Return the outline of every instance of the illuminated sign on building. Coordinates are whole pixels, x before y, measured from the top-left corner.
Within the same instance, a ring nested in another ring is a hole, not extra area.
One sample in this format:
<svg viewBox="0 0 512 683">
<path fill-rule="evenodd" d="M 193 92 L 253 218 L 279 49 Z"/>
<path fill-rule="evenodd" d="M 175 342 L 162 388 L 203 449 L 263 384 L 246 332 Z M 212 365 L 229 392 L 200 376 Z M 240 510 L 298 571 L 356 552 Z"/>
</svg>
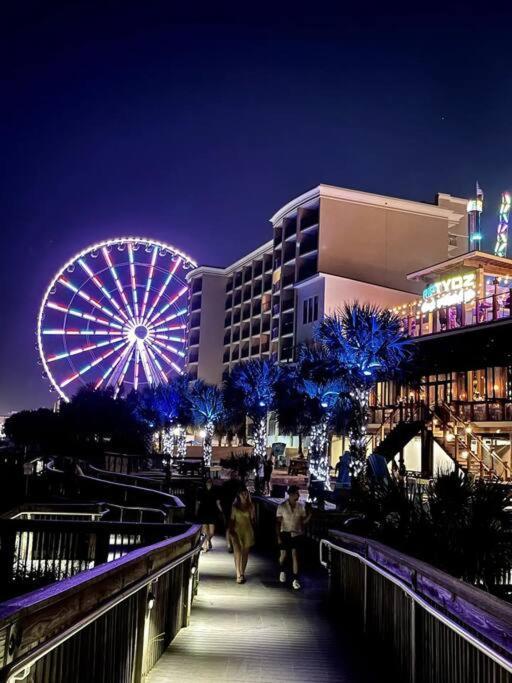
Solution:
<svg viewBox="0 0 512 683">
<path fill-rule="evenodd" d="M 472 272 L 466 274 L 450 277 L 431 284 L 423 290 L 423 302 L 420 309 L 424 313 L 433 311 L 442 308 L 464 303 L 465 304 L 472 302 L 476 297 L 476 273 Z"/>
</svg>

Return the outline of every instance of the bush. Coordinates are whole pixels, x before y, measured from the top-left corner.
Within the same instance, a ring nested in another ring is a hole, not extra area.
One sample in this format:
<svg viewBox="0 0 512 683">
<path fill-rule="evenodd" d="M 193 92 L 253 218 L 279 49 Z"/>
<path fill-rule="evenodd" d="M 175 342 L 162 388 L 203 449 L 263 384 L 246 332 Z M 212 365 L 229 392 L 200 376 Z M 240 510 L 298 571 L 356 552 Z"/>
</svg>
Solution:
<svg viewBox="0 0 512 683">
<path fill-rule="evenodd" d="M 430 485 L 425 500 L 417 496 L 411 498 L 402 484 L 392 481 L 385 485 L 360 478 L 354 487 L 349 503 L 350 512 L 361 514 L 364 521 L 359 523 L 357 531 L 425 561 L 459 578 L 492 592 L 500 592 L 500 578 L 512 568 L 512 532 L 509 524 L 507 507 L 511 505 L 511 492 L 507 486 L 461 476 L 458 472 L 439 475 Z"/>
<path fill-rule="evenodd" d="M 241 481 L 245 482 L 249 473 L 257 468 L 258 462 L 257 457 L 252 454 L 242 453 L 231 453 L 230 458 L 221 459 L 220 464 L 222 467 L 236 471 Z"/>
</svg>

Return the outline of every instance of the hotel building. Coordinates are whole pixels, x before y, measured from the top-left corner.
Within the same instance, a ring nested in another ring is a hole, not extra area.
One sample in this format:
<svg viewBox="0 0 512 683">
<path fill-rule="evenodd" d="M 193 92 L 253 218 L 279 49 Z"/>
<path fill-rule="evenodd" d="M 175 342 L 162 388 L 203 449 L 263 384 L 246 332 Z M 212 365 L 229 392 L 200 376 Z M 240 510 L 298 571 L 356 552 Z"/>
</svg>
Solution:
<svg viewBox="0 0 512 683">
<path fill-rule="evenodd" d="M 200 267 L 188 274 L 190 316 L 188 368 L 192 375 L 217 384 L 235 363 L 251 358 L 272 358 L 281 362 L 293 360 L 297 345 L 311 338 L 315 321 L 349 301 L 369 302 L 394 310 L 402 320 L 404 333 L 411 338 L 422 377 L 420 387 L 409 388 L 391 382 L 379 383 L 372 393 L 368 449 L 380 451 L 389 460 L 394 459 L 417 476 L 430 477 L 438 471 L 456 467 L 480 477 L 503 481 L 512 480 L 512 259 L 468 249 L 467 200 L 439 193 L 434 204 L 428 204 L 321 185 L 286 204 L 271 217 L 273 239 L 226 268 Z M 331 445 L 332 462 L 346 445 L 343 439 L 334 439 Z"/>
<path fill-rule="evenodd" d="M 418 202 L 325 185 L 321 185 L 288 202 L 271 217 L 272 239 L 226 268 L 199 267 L 187 275 L 190 287 L 187 368 L 191 375 L 218 384 L 234 364 L 250 358 L 271 358 L 281 362 L 293 361 L 296 346 L 311 338 L 314 323 L 326 313 L 331 312 L 347 301 L 371 302 L 386 307 L 407 306 L 421 294 L 422 284 L 407 278 L 407 274 L 466 252 L 468 237 L 466 200 L 439 193 L 434 204 Z"/>
</svg>

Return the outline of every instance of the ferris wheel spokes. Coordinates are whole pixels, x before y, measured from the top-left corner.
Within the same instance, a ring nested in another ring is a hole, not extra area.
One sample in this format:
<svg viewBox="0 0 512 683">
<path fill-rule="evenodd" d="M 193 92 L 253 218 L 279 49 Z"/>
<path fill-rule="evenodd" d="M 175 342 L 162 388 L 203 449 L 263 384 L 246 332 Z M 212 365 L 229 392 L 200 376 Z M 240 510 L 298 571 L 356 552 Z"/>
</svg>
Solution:
<svg viewBox="0 0 512 683">
<path fill-rule="evenodd" d="M 127 384 L 138 390 L 142 384 L 154 385 L 168 382 L 170 373 L 183 373 L 188 310 L 185 302 L 180 300 L 187 292 L 186 271 L 196 265 L 192 260 L 171 246 L 156 241 L 135 237 L 115 239 L 96 244 L 82 251 L 64 265 L 47 288 L 38 315 L 38 347 L 46 374 L 61 397 L 66 401 L 79 384 L 90 382 L 96 387 L 111 387 L 117 395 L 122 384 Z M 69 275 L 79 266 L 75 276 Z M 80 340 L 73 344 L 74 335 Z"/>
<path fill-rule="evenodd" d="M 156 306 L 160 300 L 162 296 L 167 289 L 171 281 L 182 261 L 183 260 L 179 256 L 173 264 L 167 277 L 156 296 L 151 306 L 145 319 L 150 323 L 151 321 L 151 316 Z"/>
</svg>

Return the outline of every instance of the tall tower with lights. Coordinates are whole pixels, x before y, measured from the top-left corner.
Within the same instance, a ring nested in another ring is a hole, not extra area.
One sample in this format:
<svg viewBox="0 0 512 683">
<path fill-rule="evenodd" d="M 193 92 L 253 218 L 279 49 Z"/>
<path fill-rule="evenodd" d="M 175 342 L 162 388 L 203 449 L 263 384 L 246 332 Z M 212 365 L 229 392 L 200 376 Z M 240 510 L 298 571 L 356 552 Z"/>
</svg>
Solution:
<svg viewBox="0 0 512 683">
<path fill-rule="evenodd" d="M 481 249 L 482 234 L 480 224 L 483 207 L 483 192 L 477 181 L 476 186 L 475 198 L 469 200 L 467 208 L 469 224 L 468 234 L 469 246 L 468 244 L 469 251 L 477 250 Z"/>
<path fill-rule="evenodd" d="M 495 255 L 505 257 L 507 256 L 508 238 L 509 216 L 511 208 L 511 194 L 508 192 L 503 192 L 502 194 L 499 212 L 499 221 L 497 229 L 497 238 L 495 248 Z"/>
</svg>

